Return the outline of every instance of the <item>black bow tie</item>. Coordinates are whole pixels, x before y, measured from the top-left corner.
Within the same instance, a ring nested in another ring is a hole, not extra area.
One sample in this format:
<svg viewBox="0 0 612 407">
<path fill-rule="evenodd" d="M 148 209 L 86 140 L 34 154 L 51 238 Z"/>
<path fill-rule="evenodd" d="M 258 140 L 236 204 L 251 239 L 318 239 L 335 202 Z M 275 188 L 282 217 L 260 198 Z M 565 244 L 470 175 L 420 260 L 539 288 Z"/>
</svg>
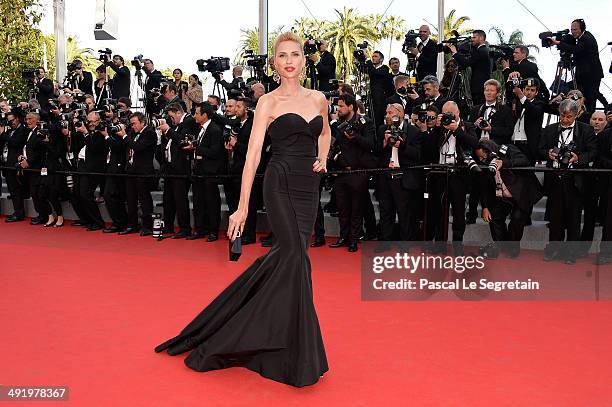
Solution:
<svg viewBox="0 0 612 407">
<path fill-rule="evenodd" d="M 561 126 L 561 131 L 566 131 L 571 130 L 575 127 L 573 126 L 569 127 L 566 128 L 562 127 Z"/>
</svg>

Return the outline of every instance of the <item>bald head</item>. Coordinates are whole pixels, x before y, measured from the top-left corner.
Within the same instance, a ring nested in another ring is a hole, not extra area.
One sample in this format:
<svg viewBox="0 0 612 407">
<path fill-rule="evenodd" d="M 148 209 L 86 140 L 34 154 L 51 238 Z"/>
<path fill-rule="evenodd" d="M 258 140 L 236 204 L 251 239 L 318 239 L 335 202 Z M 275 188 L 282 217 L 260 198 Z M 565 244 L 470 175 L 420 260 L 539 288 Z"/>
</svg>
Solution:
<svg viewBox="0 0 612 407">
<path fill-rule="evenodd" d="M 422 25 L 419 29 L 419 36 L 422 41 L 424 41 L 429 37 L 430 33 L 430 29 L 428 25 Z"/>
<path fill-rule="evenodd" d="M 442 112 L 443 114 L 447 112 L 451 112 L 455 115 L 455 120 L 458 122 L 460 118 L 460 113 L 459 108 L 456 102 L 452 101 L 448 101 L 443 105 Z"/>
<path fill-rule="evenodd" d="M 595 133 L 598 134 L 604 130 L 607 124 L 606 116 L 604 112 L 602 111 L 595 111 L 591 116 L 590 120 L 590 124 L 593 128 Z"/>
</svg>

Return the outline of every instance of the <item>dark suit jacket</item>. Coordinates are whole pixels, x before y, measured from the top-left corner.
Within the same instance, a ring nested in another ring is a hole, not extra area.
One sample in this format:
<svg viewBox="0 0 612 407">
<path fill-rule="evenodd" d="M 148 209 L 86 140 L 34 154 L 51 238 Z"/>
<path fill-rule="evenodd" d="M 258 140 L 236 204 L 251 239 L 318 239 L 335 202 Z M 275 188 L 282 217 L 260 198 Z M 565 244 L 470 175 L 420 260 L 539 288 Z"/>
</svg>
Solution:
<svg viewBox="0 0 612 407">
<path fill-rule="evenodd" d="M 366 67 L 370 80 L 370 87 L 372 99 L 384 104 L 385 99 L 394 92 L 394 88 L 388 65 L 383 65 L 377 68 L 375 68 L 371 60 L 367 60 L 366 63 Z"/>
<path fill-rule="evenodd" d="M 332 91 L 333 87 L 329 84 L 329 80 L 335 78 L 336 65 L 336 61 L 334 56 L 330 52 L 326 51 L 322 53 L 319 61 L 316 65 L 317 73 L 317 77 L 320 91 Z"/>
<path fill-rule="evenodd" d="M 110 159 L 107 168 L 107 173 L 115 174 L 120 173 L 124 173 L 125 171 L 127 156 L 126 152 L 127 150 L 127 137 L 125 138 L 115 135 L 110 135 L 105 141 L 107 146 L 110 150 Z"/>
<path fill-rule="evenodd" d="M 478 48 L 472 48 L 472 52 L 469 56 L 458 52 L 453 57 L 461 67 L 471 67 L 472 69 L 470 84 L 470 89 L 472 94 L 482 93 L 484 88 L 484 83 L 491 78 L 492 67 L 491 60 L 489 56 L 489 48 L 485 45 L 483 45 Z"/>
<path fill-rule="evenodd" d="M 591 127 L 578 121 L 575 121 L 574 127 L 573 140 L 576 145 L 576 153 L 578 156 L 578 162 L 573 164 L 575 168 L 584 168 L 588 167 L 589 163 L 595 160 L 597 156 L 597 140 Z M 559 123 L 554 123 L 543 129 L 540 139 L 539 148 L 539 159 L 546 160 L 548 168 L 553 168 L 553 161 L 549 159 L 548 154 L 549 150 L 558 146 L 560 134 L 559 130 L 560 126 Z M 585 175 L 577 172 L 574 176 L 574 184 L 580 191 L 583 188 Z M 547 172 L 545 175 L 545 188 L 549 188 L 559 178 L 555 175 Z"/>
<path fill-rule="evenodd" d="M 488 117 L 492 128 L 489 134 L 491 140 L 495 141 L 498 145 L 510 143 L 514 128 L 514 122 L 511 109 L 507 106 L 499 103 L 497 103 L 495 108 L 496 112 Z M 473 123 L 479 118 L 484 116 L 485 108 L 485 104 L 481 104 L 473 107 L 468 120 Z M 480 138 L 482 134 L 482 130 L 478 127 L 476 130 L 476 135 Z"/>
<path fill-rule="evenodd" d="M 38 83 L 38 89 L 37 98 L 43 110 L 48 111 L 49 99 L 52 99 L 54 96 L 54 86 L 52 81 L 48 78 L 44 78 L 43 80 Z"/>
<path fill-rule="evenodd" d="M 565 51 L 573 53 L 576 70 L 576 78 L 578 82 L 591 82 L 604 77 L 601 62 L 599 56 L 599 51 L 597 42 L 595 38 L 589 31 L 585 31 L 581 37 L 577 41 L 577 43 L 567 43 L 562 41 L 558 46 L 559 49 Z M 572 37 L 571 41 L 575 41 Z"/>
<path fill-rule="evenodd" d="M 164 150 L 162 157 L 162 170 L 169 174 L 190 174 L 192 152 L 185 150 L 181 147 L 181 143 L 190 135 L 193 140 L 199 135 L 199 127 L 192 116 L 186 115 L 182 122 L 173 128 L 170 128 L 162 138 L 162 143 Z M 170 151 L 171 161 L 167 163 L 165 152 L 167 145 L 170 140 L 173 142 L 170 145 Z"/>
<path fill-rule="evenodd" d="M 84 143 L 86 147 L 85 154 L 85 172 L 105 172 L 108 153 L 108 148 L 103 135 L 99 131 L 94 131 L 84 136 Z"/>
<path fill-rule="evenodd" d="M 476 134 L 476 130 L 472 123 L 462 121 L 456 131 L 452 134 L 456 139 L 456 163 L 463 166 L 463 161 L 462 157 L 465 152 L 472 152 L 478 143 L 478 137 Z M 447 137 L 447 130 L 442 127 L 435 127 L 428 136 L 424 136 L 422 141 L 423 156 L 429 159 L 427 164 L 439 164 L 440 154 L 440 150 L 446 141 Z"/>
<path fill-rule="evenodd" d="M 227 155 L 223 142 L 223 129 L 211 121 L 199 143 L 195 152 L 194 170 L 194 174 L 199 175 L 215 175 L 222 174 L 226 165 Z"/>
<path fill-rule="evenodd" d="M 130 97 L 130 83 L 131 79 L 130 70 L 126 66 L 118 67 L 113 63 L 109 61 L 108 65 L 115 73 L 114 77 L 110 81 L 111 90 L 113 98 L 117 99 L 121 97 Z"/>
<path fill-rule="evenodd" d="M 93 82 L 94 82 L 92 73 L 91 72 L 83 71 L 84 78 L 80 81 L 77 88 L 86 94 L 92 94 L 93 90 Z"/>
<path fill-rule="evenodd" d="M 386 105 L 393 104 L 400 104 L 405 107 L 404 108 L 405 114 L 411 115 L 410 114 L 412 111 L 414 103 L 412 99 L 400 95 L 396 92 L 389 96 L 386 100 Z"/>
<path fill-rule="evenodd" d="M 428 75 L 437 75 L 437 67 L 438 45 L 434 40 L 430 38 L 427 44 L 421 51 L 417 61 L 418 61 L 417 68 L 416 70 L 418 79 L 421 80 Z"/>
<path fill-rule="evenodd" d="M 534 173 L 530 171 L 512 171 L 512 167 L 525 167 L 530 166 L 530 162 L 527 156 L 521 152 L 519 148 L 513 145 L 507 145 L 507 151 L 506 156 L 502 159 L 503 165 L 500 174 L 502 180 L 512 195 L 512 198 L 518 207 L 525 213 L 531 213 L 534 204 L 538 202 L 542 197 L 541 187 Z M 483 171 L 480 175 L 480 181 L 485 187 L 481 189 L 483 192 L 481 198 L 483 208 L 490 208 L 494 205 L 496 187 L 495 182 L 495 178 L 489 171 Z"/>
<path fill-rule="evenodd" d="M 249 116 L 245 122 L 240 129 L 237 136 L 237 141 L 233 148 L 233 164 L 229 168 L 229 173 L 234 174 L 241 174 L 245 163 L 248 146 L 249 141 L 253 123 L 253 118 Z"/>
<path fill-rule="evenodd" d="M 0 135 L 0 147 L 3 143 L 7 143 L 8 151 L 7 161 L 5 164 L 8 166 L 14 166 L 17 162 L 18 156 L 22 155 L 28 132 L 24 125 L 22 124 L 16 129 L 11 129 L 8 131 L 6 131 Z"/>
<path fill-rule="evenodd" d="M 152 72 L 147 74 L 145 70 L 146 77 L 145 90 L 147 96 L 152 89 L 156 88 L 160 88 L 161 86 L 162 75 L 160 71 L 156 70 L 152 71 Z"/>
<path fill-rule="evenodd" d="M 32 132 L 26 128 L 26 140 L 25 147 L 28 165 L 29 165 L 29 168 L 35 169 L 39 169 L 43 166 L 45 158 L 47 147 L 45 142 L 43 142 L 43 138 L 38 131 L 38 129 L 34 129 Z"/>
<path fill-rule="evenodd" d="M 339 132 L 335 124 L 332 129 L 335 139 L 335 144 L 340 147 L 342 158 L 342 162 L 346 164 L 340 168 L 349 167 L 352 169 L 376 168 L 376 160 L 373 152 L 375 145 L 376 130 L 372 121 L 368 117 L 354 116 L 350 121 L 361 120 L 365 121 L 361 126 L 361 131 L 354 137 L 349 139 Z"/>
<path fill-rule="evenodd" d="M 522 111 L 525 110 L 523 119 L 524 123 L 524 127 L 529 147 L 533 157 L 538 157 L 538 149 L 545 108 L 545 102 L 542 100 L 537 98 L 532 101 L 526 100 L 524 104 L 520 104 L 520 100 L 516 102 L 516 112 L 517 120 L 520 118 Z"/>
<path fill-rule="evenodd" d="M 399 144 L 398 155 L 399 165 L 403 172 L 402 179 L 402 186 L 407 189 L 420 189 L 422 182 L 421 172 L 417 170 L 406 170 L 407 167 L 415 166 L 421 164 L 421 152 L 422 136 L 418 129 L 405 120 L 402 128 L 404 141 Z M 384 133 L 391 126 L 385 125 L 381 125 L 378 131 L 377 144 L 375 150 L 378 156 L 378 168 L 387 168 L 392 154 L 392 146 L 388 145 L 384 148 Z"/>
<path fill-rule="evenodd" d="M 126 171 L 129 174 L 153 174 L 154 170 L 153 161 L 155 150 L 157 143 L 157 135 L 155 131 L 151 126 L 147 126 L 142 131 L 136 141 L 136 134 L 131 134 L 126 137 L 126 143 L 129 150 L 133 150 L 133 162 L 131 165 L 128 159 Z"/>
</svg>

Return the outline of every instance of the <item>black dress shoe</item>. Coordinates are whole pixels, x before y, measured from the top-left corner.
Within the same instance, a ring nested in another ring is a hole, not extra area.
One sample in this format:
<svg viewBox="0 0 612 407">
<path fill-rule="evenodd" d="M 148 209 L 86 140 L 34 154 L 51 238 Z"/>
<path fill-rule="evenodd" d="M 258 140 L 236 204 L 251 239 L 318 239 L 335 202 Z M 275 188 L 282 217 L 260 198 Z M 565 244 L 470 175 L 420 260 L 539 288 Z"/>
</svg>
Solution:
<svg viewBox="0 0 612 407">
<path fill-rule="evenodd" d="M 140 230 L 138 228 L 128 227 L 127 228 L 123 230 L 118 233 L 120 235 L 125 235 L 135 233 L 136 233 Z"/>
<path fill-rule="evenodd" d="M 40 218 L 32 218 L 30 222 L 31 225 L 39 225 L 44 223 L 44 220 Z"/>
<path fill-rule="evenodd" d="M 348 246 L 348 251 L 351 252 L 355 252 L 359 249 L 358 248 L 357 242 L 350 242 Z"/>
<path fill-rule="evenodd" d="M 316 237 L 310 245 L 310 247 L 320 247 L 325 245 L 326 243 L 325 238 L 321 236 L 317 237 Z"/>
<path fill-rule="evenodd" d="M 343 247 L 348 245 L 348 241 L 345 239 L 340 238 L 335 242 L 329 245 L 330 248 L 336 248 Z"/>
<path fill-rule="evenodd" d="M 24 217 L 21 217 L 13 215 L 11 216 L 10 216 L 6 219 L 5 220 L 6 223 L 19 222 L 24 220 Z"/>
<path fill-rule="evenodd" d="M 186 231 L 180 231 L 180 232 L 173 235 L 172 238 L 173 239 L 181 239 L 188 238 L 190 237 L 190 233 Z"/>
<path fill-rule="evenodd" d="M 187 237 L 186 236 L 186 240 L 195 240 L 203 238 L 207 235 L 203 233 L 195 233 L 191 235 Z"/>
<path fill-rule="evenodd" d="M 143 228 L 141 232 L 140 231 L 140 236 L 149 236 L 153 234 L 152 230 L 151 230 L 147 228 Z"/>
<path fill-rule="evenodd" d="M 122 230 L 121 228 L 117 226 L 111 225 L 112 226 L 103 229 L 103 233 L 114 233 L 118 232 Z"/>
<path fill-rule="evenodd" d="M 217 240 L 218 240 L 218 235 L 215 233 L 210 233 L 209 235 L 208 233 L 207 239 L 206 237 L 207 242 L 213 242 Z"/>
<path fill-rule="evenodd" d="M 105 228 L 101 225 L 98 224 L 94 224 L 90 226 L 85 230 L 90 231 L 95 231 L 102 230 Z"/>
</svg>

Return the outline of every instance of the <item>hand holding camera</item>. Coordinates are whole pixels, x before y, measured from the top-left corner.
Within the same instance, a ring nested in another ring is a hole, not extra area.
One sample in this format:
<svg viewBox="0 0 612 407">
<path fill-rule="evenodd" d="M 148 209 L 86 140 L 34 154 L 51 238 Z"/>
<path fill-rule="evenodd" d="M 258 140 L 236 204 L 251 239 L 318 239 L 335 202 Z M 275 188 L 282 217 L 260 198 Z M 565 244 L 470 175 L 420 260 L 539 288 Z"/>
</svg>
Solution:
<svg viewBox="0 0 612 407">
<path fill-rule="evenodd" d="M 437 126 L 441 126 L 448 130 L 455 132 L 460 124 L 456 121 L 454 114 L 451 112 L 446 112 L 438 116 L 438 120 L 436 124 Z"/>
</svg>

